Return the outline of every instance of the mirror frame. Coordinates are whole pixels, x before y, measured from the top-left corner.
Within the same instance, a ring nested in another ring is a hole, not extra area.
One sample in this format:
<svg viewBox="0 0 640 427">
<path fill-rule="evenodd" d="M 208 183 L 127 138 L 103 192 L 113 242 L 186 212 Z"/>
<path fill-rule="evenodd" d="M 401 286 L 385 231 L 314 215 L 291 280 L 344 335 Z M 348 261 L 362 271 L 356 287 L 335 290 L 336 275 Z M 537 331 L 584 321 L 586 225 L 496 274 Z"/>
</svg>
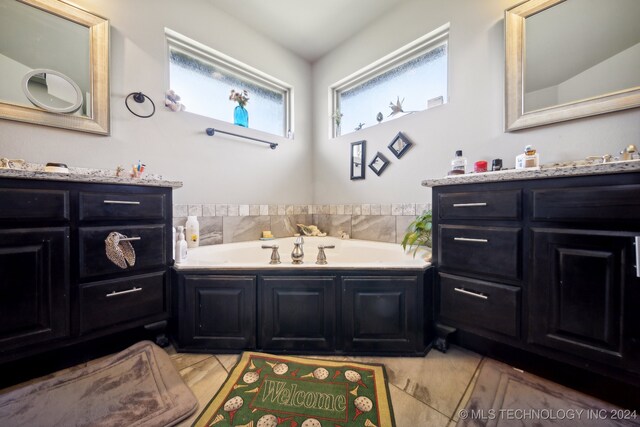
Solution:
<svg viewBox="0 0 640 427">
<path fill-rule="evenodd" d="M 377 152 L 377 153 L 369 164 L 368 167 L 378 176 L 380 176 L 388 166 L 390 162 L 381 152 Z M 382 163 L 382 164 L 378 170 L 374 165 L 378 159 L 383 162 Z"/>
<path fill-rule="evenodd" d="M 109 21 L 103 18 L 58 0 L 16 0 L 22 3 L 63 18 L 89 28 L 90 45 L 91 105 L 92 117 L 87 117 L 51 112 L 35 107 L 22 106 L 0 100 L 0 118 L 34 124 L 74 130 L 109 136 L 110 130 L 109 58 Z"/>
<path fill-rule="evenodd" d="M 399 132 L 394 138 L 388 146 L 388 149 L 393 153 L 395 157 L 399 159 L 410 149 L 413 144 L 402 132 Z M 395 149 L 395 145 L 398 141 L 402 141 L 405 145 L 399 150 Z"/>
<path fill-rule="evenodd" d="M 640 106 L 640 87 L 631 88 L 590 98 L 580 101 L 563 104 L 526 113 L 524 111 L 524 60 L 526 53 L 524 48 L 525 38 L 525 19 L 530 16 L 561 3 L 567 0 L 530 0 L 505 11 L 505 131 L 509 132 L 532 127 L 539 126 L 632 108 Z"/>
<path fill-rule="evenodd" d="M 366 140 L 354 142 L 350 143 L 350 180 L 358 180 L 365 179 L 366 161 Z M 353 153 L 355 145 L 361 145 L 361 153 L 360 166 L 361 172 L 359 175 L 355 175 L 355 161 Z"/>
</svg>

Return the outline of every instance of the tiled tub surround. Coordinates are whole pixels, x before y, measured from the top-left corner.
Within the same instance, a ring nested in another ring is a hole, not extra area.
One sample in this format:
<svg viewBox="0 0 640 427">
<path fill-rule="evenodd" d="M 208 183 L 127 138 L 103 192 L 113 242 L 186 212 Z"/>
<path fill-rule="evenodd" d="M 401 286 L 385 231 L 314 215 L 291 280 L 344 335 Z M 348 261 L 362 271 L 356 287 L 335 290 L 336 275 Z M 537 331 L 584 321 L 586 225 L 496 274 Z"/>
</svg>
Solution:
<svg viewBox="0 0 640 427">
<path fill-rule="evenodd" d="M 430 204 L 403 203 L 405 204 L 364 204 L 296 205 L 272 204 L 268 205 L 226 204 L 197 204 L 193 205 L 177 204 L 173 206 L 173 222 L 176 227 L 185 224 L 187 215 L 196 215 L 199 221 L 201 245 L 209 245 L 254 240 L 260 237 L 263 230 L 271 230 L 275 237 L 288 237 L 298 232 L 296 223 L 317 225 L 322 232 L 326 232 L 331 236 L 340 237 L 341 233 L 345 232 L 355 239 L 397 243 L 401 242 L 407 227 L 418 215 L 430 208 Z"/>
</svg>

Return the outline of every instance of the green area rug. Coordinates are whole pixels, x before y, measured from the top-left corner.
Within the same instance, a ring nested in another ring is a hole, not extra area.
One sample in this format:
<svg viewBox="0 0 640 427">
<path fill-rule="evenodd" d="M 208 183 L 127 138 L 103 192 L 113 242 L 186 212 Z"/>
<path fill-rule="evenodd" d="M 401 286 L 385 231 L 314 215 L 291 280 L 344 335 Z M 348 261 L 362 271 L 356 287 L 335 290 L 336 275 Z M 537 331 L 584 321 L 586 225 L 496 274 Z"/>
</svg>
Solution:
<svg viewBox="0 0 640 427">
<path fill-rule="evenodd" d="M 384 366 L 341 361 L 333 361 L 245 352 L 221 388 L 192 425 L 199 427 L 209 426 L 262 427 L 361 427 L 388 427 L 395 426 Z"/>
</svg>

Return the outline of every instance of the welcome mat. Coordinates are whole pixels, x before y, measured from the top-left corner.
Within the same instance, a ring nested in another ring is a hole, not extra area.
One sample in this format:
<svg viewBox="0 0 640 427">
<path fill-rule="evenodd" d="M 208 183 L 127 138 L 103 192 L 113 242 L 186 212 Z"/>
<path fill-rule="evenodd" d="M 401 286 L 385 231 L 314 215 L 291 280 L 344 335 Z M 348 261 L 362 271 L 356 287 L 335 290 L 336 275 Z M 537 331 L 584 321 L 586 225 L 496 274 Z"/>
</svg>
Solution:
<svg viewBox="0 0 640 427">
<path fill-rule="evenodd" d="M 282 427 L 391 427 L 395 425 L 384 366 L 341 361 L 333 361 L 245 352 L 230 374 L 223 386 L 195 421 L 193 426 Z"/>
<path fill-rule="evenodd" d="M 595 398 L 534 375 L 517 370 L 505 364 L 486 358 L 482 363 L 479 375 L 470 399 L 465 408 L 458 413 L 459 420 L 456 427 L 534 425 L 538 427 L 551 426 L 638 426 L 640 415 L 635 411 L 622 409 Z"/>
<path fill-rule="evenodd" d="M 81 365 L 57 372 L 44 379 L 15 387 L 0 395 L 0 425 L 4 427 L 13 426 L 116 426 L 157 427 L 173 425 L 194 413 L 198 405 L 196 398 L 182 379 L 165 351 L 149 341 L 142 341 L 116 354 L 95 362 Z"/>
</svg>

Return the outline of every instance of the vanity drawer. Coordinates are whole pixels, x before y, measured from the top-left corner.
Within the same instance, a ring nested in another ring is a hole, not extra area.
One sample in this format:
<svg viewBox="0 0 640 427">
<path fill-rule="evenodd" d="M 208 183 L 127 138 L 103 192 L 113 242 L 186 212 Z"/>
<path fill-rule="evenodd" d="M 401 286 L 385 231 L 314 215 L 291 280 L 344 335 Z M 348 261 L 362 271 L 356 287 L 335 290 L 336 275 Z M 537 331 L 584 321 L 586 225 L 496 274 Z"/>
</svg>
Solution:
<svg viewBox="0 0 640 427">
<path fill-rule="evenodd" d="M 637 220 L 640 216 L 640 185 L 613 185 L 609 186 L 581 187 L 549 189 L 538 189 L 532 190 L 533 212 L 533 220 L 580 221 L 594 221 Z"/>
<path fill-rule="evenodd" d="M 440 268 L 449 271 L 474 273 L 493 276 L 506 279 L 517 280 L 521 279 L 521 228 L 499 227 L 480 227 L 445 225 L 440 225 L 438 232 L 438 264 Z"/>
<path fill-rule="evenodd" d="M 80 285 L 79 293 L 80 309 L 80 332 L 83 333 L 109 326 L 133 321 L 155 315 L 161 315 L 167 311 L 165 298 L 166 292 L 166 276 L 164 272 L 159 273 L 135 276 L 124 279 L 96 282 L 96 283 Z"/>
<path fill-rule="evenodd" d="M 166 260 L 166 254 L 165 225 L 135 226 L 84 227 L 79 228 L 79 274 L 81 278 L 122 272 L 137 271 L 154 267 L 164 267 Z M 135 265 L 124 269 L 120 268 L 107 258 L 105 248 L 105 240 L 113 230 L 135 240 L 130 241 L 136 255 Z"/>
<path fill-rule="evenodd" d="M 128 220 L 143 219 L 161 220 L 165 218 L 166 214 L 165 209 L 165 194 L 134 194 L 91 192 L 80 192 L 79 197 L 79 219 L 84 221 L 95 220 L 111 220 L 124 219 Z"/>
<path fill-rule="evenodd" d="M 517 220 L 521 218 L 521 190 L 484 191 L 445 193 L 438 194 L 439 218 L 444 219 L 480 219 L 503 220 Z"/>
<path fill-rule="evenodd" d="M 4 188 L 0 190 L 0 220 L 44 220 L 69 221 L 69 192 L 64 190 L 25 189 Z"/>
<path fill-rule="evenodd" d="M 519 337 L 520 323 L 520 288 L 439 273 L 440 293 L 440 317 L 446 320 L 507 335 L 513 337 Z"/>
</svg>

